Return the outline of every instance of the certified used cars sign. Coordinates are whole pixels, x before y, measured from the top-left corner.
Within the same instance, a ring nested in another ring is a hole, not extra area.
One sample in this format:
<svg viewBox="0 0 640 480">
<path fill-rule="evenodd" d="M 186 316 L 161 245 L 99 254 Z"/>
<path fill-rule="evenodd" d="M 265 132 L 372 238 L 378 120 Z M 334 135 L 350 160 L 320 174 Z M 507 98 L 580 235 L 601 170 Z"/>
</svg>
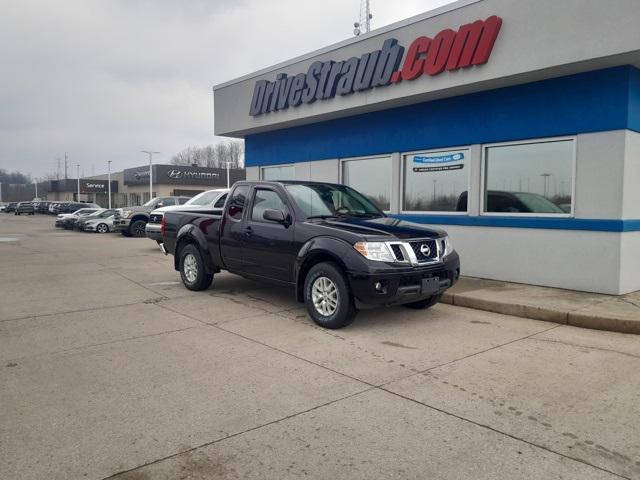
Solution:
<svg viewBox="0 0 640 480">
<path fill-rule="evenodd" d="M 446 29 L 439 32 L 434 37 L 420 36 L 413 41 L 407 50 L 393 38 L 385 40 L 381 49 L 342 61 L 317 61 L 311 64 L 307 72 L 289 76 L 285 73 L 278 74 L 275 81 L 260 80 L 256 82 L 249 110 L 249 115 L 254 116 L 333 98 L 337 95 L 346 95 L 405 81 L 414 80 L 421 76 L 434 76 L 442 73 L 484 64 L 488 61 L 502 24 L 502 19 L 496 15 L 461 26 L 457 31 Z"/>
</svg>

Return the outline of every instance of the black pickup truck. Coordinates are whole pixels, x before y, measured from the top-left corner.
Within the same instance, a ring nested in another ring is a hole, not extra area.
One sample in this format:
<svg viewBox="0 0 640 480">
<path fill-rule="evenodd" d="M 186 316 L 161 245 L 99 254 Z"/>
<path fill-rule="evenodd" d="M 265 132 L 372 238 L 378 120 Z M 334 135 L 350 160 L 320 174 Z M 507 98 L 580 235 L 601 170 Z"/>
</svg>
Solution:
<svg viewBox="0 0 640 480">
<path fill-rule="evenodd" d="M 412 308 L 427 308 L 436 303 L 444 291 L 458 280 L 460 269 L 459 258 L 445 232 L 388 217 L 363 195 L 348 186 L 326 183 L 286 181 L 278 182 L 247 182 L 236 183 L 226 202 L 222 215 L 201 211 L 167 211 L 163 217 L 161 251 L 174 255 L 174 264 L 188 290 L 205 290 L 211 285 L 214 274 L 224 270 L 249 278 L 294 287 L 298 301 L 305 302 L 309 315 L 319 325 L 328 328 L 340 328 L 350 324 L 359 309 L 373 306 L 402 304 Z"/>
</svg>

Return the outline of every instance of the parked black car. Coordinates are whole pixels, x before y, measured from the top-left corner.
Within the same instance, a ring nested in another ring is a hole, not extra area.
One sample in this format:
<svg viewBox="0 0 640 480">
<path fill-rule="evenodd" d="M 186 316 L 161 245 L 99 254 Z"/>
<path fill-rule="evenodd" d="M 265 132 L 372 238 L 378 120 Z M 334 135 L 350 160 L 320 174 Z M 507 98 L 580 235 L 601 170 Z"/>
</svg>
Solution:
<svg viewBox="0 0 640 480">
<path fill-rule="evenodd" d="M 338 328 L 348 325 L 356 315 L 358 309 L 370 306 L 402 304 L 412 308 L 427 308 L 435 304 L 444 292 L 458 280 L 460 269 L 459 258 L 445 232 L 420 225 L 388 217 L 363 195 L 344 185 L 310 182 L 237 182 L 234 187 L 221 215 L 199 211 L 167 211 L 163 217 L 161 250 L 174 255 L 174 266 L 180 273 L 184 285 L 190 290 L 203 290 L 209 287 L 215 274 L 223 269 L 246 277 L 294 287 L 298 301 L 304 301 L 309 314 L 316 323 L 327 328 Z"/>
<path fill-rule="evenodd" d="M 4 210 L 5 213 L 10 213 L 15 212 L 17 204 L 17 202 L 11 202 L 7 204 Z"/>
<path fill-rule="evenodd" d="M 35 210 L 32 203 L 30 202 L 19 202 L 16 207 L 15 210 L 14 214 L 17 215 L 26 214 L 33 215 L 35 214 Z"/>
</svg>

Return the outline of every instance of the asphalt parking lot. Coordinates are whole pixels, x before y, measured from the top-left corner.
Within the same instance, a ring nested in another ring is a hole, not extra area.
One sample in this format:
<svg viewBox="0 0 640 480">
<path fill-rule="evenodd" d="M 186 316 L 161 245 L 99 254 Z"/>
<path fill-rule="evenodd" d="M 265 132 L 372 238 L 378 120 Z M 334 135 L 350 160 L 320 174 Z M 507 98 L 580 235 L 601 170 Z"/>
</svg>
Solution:
<svg viewBox="0 0 640 480">
<path fill-rule="evenodd" d="M 443 305 L 424 312 L 398 308 L 362 311 L 352 326 L 335 332 L 317 328 L 287 289 L 270 287 L 226 274 L 217 275 L 210 291 L 192 293 L 181 286 L 170 257 L 163 257 L 152 240 L 54 230 L 52 217 L 0 215 L 0 479 L 118 479 L 122 480 L 242 478 L 447 479 L 591 479 L 640 478 L 640 337 L 590 330 Z"/>
</svg>

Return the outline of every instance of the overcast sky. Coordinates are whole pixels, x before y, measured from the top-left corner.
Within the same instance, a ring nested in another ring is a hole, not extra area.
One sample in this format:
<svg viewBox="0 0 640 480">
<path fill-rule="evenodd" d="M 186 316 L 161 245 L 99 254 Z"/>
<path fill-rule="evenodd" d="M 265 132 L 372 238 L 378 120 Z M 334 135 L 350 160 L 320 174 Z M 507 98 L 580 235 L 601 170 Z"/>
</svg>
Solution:
<svg viewBox="0 0 640 480">
<path fill-rule="evenodd" d="M 56 172 L 56 160 L 69 151 L 70 176 L 75 176 L 75 165 L 79 163 L 85 175 L 105 173 L 107 160 L 113 160 L 112 170 L 144 164 L 146 160 L 140 149 L 160 150 L 153 162 L 168 163 L 172 155 L 189 145 L 205 145 L 222 140 L 213 136 L 212 85 L 217 84 L 350 37 L 359 13 L 360 0 L 0 0 L 0 168 L 18 170 L 38 176 Z M 445 4 L 451 0 L 371 0 L 374 29 Z"/>
</svg>

